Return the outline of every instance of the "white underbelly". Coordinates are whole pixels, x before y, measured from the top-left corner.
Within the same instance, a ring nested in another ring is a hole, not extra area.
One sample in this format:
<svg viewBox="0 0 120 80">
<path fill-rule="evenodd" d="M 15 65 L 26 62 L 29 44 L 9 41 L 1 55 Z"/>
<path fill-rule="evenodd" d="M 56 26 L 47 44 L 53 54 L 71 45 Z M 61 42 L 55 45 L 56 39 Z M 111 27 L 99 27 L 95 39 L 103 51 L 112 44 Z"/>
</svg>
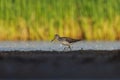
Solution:
<svg viewBox="0 0 120 80">
<path fill-rule="evenodd" d="M 69 46 L 71 44 L 69 42 L 65 41 L 63 41 L 62 44 L 65 45 Z"/>
</svg>

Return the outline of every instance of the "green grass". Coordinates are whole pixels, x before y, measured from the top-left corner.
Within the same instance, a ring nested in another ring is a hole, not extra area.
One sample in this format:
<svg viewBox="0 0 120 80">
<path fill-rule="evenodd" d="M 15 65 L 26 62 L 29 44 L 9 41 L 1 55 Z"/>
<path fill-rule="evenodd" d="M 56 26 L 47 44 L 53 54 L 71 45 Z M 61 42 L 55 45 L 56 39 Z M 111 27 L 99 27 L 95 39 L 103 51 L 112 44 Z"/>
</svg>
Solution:
<svg viewBox="0 0 120 80">
<path fill-rule="evenodd" d="M 89 40 L 116 40 L 120 39 L 120 22 L 119 24 L 120 18 L 120 9 L 119 4 L 120 6 L 120 0 L 0 0 L 0 33 L 2 33 L 0 37 L 0 40 L 47 40 L 52 39 L 55 33 L 57 33 L 61 35 L 62 36 L 67 36 L 75 38 L 83 38 Z"/>
</svg>

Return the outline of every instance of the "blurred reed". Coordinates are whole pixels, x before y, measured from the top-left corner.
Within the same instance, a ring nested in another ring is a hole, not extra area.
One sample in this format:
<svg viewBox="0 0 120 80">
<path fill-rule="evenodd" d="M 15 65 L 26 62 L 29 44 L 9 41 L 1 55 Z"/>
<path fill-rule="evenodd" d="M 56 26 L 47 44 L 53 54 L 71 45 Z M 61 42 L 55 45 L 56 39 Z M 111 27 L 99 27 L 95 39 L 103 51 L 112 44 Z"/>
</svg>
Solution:
<svg viewBox="0 0 120 80">
<path fill-rule="evenodd" d="M 0 36 L 0 40 L 49 40 L 53 38 L 54 34 L 58 33 L 62 36 L 68 36 L 68 37 L 84 39 L 89 40 L 119 40 L 120 38 L 120 9 L 119 4 L 120 6 L 120 0 L 0 0 L 0 31 L 1 35 Z"/>
</svg>

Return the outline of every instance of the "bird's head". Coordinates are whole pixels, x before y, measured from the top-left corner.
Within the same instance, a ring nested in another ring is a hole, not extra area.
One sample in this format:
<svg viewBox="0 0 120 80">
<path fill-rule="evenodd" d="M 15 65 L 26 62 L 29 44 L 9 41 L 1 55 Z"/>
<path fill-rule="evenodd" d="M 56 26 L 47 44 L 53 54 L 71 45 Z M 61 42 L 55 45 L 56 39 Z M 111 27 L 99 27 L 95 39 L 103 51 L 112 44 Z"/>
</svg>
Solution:
<svg viewBox="0 0 120 80">
<path fill-rule="evenodd" d="M 57 34 L 56 33 L 54 37 L 52 41 L 51 39 L 51 42 L 55 40 L 56 38 L 58 40 L 60 36 Z"/>
</svg>

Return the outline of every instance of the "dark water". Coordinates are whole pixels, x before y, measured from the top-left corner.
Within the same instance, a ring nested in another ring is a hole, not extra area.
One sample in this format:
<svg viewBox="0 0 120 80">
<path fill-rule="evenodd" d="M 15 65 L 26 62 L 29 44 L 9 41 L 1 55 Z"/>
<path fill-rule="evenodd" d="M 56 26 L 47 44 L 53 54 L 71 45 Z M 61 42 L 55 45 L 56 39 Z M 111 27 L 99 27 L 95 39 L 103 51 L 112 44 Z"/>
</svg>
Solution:
<svg viewBox="0 0 120 80">
<path fill-rule="evenodd" d="M 102 51 L 96 50 L 81 50 L 79 51 L 67 51 L 69 52 L 59 51 L 1 51 L 0 54 L 0 77 L 3 78 L 42 78 L 120 78 L 120 50 L 107 51 L 103 50 Z"/>
</svg>

